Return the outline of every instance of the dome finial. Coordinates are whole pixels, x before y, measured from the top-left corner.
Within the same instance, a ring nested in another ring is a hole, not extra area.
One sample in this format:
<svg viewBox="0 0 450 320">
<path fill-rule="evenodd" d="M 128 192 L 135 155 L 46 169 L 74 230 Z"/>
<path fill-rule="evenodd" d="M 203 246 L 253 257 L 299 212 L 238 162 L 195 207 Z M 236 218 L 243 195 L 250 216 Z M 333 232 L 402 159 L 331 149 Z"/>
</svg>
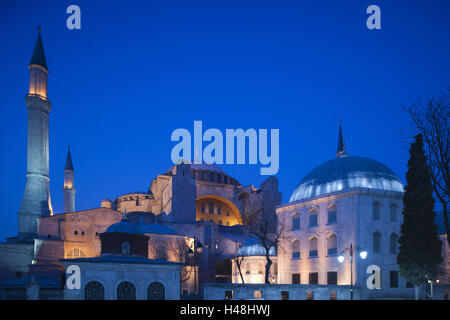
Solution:
<svg viewBox="0 0 450 320">
<path fill-rule="evenodd" d="M 348 155 L 345 151 L 345 144 L 342 132 L 342 123 L 340 119 L 339 124 L 339 130 L 338 143 L 336 157 L 339 158 L 348 156 Z"/>
</svg>

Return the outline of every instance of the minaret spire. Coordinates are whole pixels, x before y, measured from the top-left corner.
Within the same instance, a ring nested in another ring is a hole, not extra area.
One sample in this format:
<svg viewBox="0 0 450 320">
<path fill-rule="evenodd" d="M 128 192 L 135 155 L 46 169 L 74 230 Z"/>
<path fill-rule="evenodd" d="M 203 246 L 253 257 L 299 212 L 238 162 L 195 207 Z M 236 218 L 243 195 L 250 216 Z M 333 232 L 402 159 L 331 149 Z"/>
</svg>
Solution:
<svg viewBox="0 0 450 320">
<path fill-rule="evenodd" d="M 48 73 L 41 36 L 39 31 L 30 64 L 28 66 L 30 74 L 29 92 L 26 96 L 25 102 L 28 109 L 27 152 L 27 168 L 25 192 L 24 193 L 18 215 L 18 229 L 19 237 L 24 241 L 32 241 L 32 237 L 36 235 L 38 231 L 38 219 L 44 216 L 52 215 L 49 186 L 49 116 L 51 109 L 51 104 L 47 97 L 47 83 Z"/>
<path fill-rule="evenodd" d="M 345 157 L 348 156 L 348 155 L 345 150 L 345 144 L 342 131 L 342 124 L 340 120 L 339 125 L 339 132 L 337 150 L 336 157 L 339 158 Z"/>
<path fill-rule="evenodd" d="M 70 144 L 68 147 L 68 151 L 65 164 L 64 173 L 63 199 L 64 201 L 64 213 L 75 212 L 75 198 L 76 190 L 74 186 L 74 171 L 72 159 L 70 151 Z"/>
</svg>

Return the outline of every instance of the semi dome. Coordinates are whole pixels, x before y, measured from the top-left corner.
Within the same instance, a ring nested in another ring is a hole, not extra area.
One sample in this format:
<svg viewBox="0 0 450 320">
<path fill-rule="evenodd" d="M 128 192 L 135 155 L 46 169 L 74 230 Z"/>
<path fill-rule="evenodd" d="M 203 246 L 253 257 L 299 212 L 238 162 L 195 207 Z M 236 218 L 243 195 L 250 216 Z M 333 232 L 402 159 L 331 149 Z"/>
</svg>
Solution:
<svg viewBox="0 0 450 320">
<path fill-rule="evenodd" d="M 314 169 L 303 178 L 291 196 L 289 202 L 297 201 L 334 192 L 349 190 L 355 188 L 361 188 L 374 189 L 388 191 L 403 192 L 403 186 L 401 182 L 391 169 L 379 162 L 368 158 L 352 156 L 344 156 L 328 161 Z"/>
<path fill-rule="evenodd" d="M 258 238 L 254 237 L 249 239 L 244 242 L 242 246 L 238 249 L 238 253 L 237 251 L 238 256 L 265 256 L 266 252 L 265 248 L 262 246 L 260 241 Z M 277 255 L 275 246 L 274 248 L 273 246 L 269 251 L 269 255 L 271 256 L 275 256 Z"/>
<path fill-rule="evenodd" d="M 129 222 L 129 220 L 125 218 L 121 220 L 122 221 L 109 226 L 108 228 L 105 232 L 106 234 L 111 233 L 119 233 L 132 234 L 136 234 L 143 235 L 143 233 L 139 227 L 136 224 Z"/>
</svg>

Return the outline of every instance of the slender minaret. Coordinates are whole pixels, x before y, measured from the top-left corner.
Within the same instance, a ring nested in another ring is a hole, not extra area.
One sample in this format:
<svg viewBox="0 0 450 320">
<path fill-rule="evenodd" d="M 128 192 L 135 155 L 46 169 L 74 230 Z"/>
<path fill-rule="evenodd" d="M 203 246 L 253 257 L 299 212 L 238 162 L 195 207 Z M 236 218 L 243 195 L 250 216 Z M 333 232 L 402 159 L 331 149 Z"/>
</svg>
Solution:
<svg viewBox="0 0 450 320">
<path fill-rule="evenodd" d="M 342 127 L 341 122 L 340 120 L 339 127 L 339 132 L 338 141 L 337 152 L 336 157 L 338 158 L 347 157 L 348 155 L 345 150 L 345 144 L 342 132 Z"/>
<path fill-rule="evenodd" d="M 48 71 L 41 38 L 40 28 L 31 61 L 28 67 L 30 71 L 30 78 L 29 91 L 26 97 L 25 102 L 28 110 L 27 143 L 27 163 L 26 186 L 22 201 L 18 215 L 18 228 L 19 238 L 28 238 L 36 234 L 38 230 L 38 218 L 45 216 L 52 215 L 52 209 L 50 200 L 49 183 L 49 115 L 51 108 L 51 104 L 47 97 L 47 83 Z"/>
<path fill-rule="evenodd" d="M 70 150 L 70 146 L 69 146 L 65 165 L 64 172 L 63 201 L 64 199 L 64 213 L 75 212 L 75 196 L 76 190 L 74 186 L 74 170 Z"/>
</svg>

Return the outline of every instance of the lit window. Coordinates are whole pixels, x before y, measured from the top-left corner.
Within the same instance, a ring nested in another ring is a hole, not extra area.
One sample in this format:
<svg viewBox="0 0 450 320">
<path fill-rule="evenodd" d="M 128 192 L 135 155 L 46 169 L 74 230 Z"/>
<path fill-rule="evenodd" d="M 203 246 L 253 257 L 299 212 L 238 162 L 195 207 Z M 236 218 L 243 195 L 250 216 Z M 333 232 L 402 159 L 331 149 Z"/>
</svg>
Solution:
<svg viewBox="0 0 450 320">
<path fill-rule="evenodd" d="M 259 262 L 258 265 L 258 274 L 263 274 L 263 267 L 261 262 Z"/>
<path fill-rule="evenodd" d="M 337 254 L 337 237 L 334 233 L 327 238 L 327 247 L 328 251 L 327 252 L 328 256 L 334 255 Z"/>
<path fill-rule="evenodd" d="M 217 210 L 217 214 L 220 215 L 221 215 L 221 211 L 222 207 L 220 206 L 218 206 Z"/>
<path fill-rule="evenodd" d="M 318 241 L 317 237 L 312 237 L 309 241 L 309 249 L 310 247 L 309 253 L 309 257 L 318 257 Z"/>
<path fill-rule="evenodd" d="M 300 241 L 297 239 L 292 242 L 292 259 L 300 259 Z"/>
</svg>

